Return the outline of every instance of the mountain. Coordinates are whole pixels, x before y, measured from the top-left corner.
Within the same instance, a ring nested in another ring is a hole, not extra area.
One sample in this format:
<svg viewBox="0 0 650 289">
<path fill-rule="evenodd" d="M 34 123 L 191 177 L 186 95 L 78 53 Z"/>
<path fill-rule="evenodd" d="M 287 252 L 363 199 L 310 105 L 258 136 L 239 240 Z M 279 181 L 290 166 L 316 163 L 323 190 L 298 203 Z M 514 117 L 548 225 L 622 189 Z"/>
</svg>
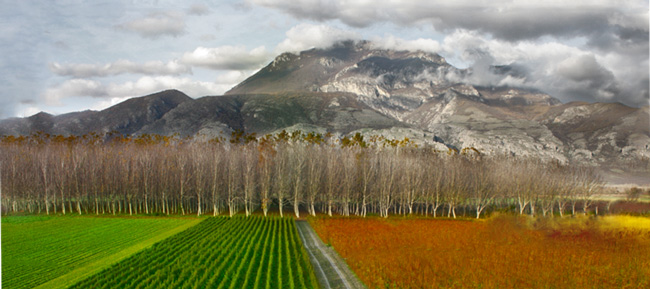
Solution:
<svg viewBox="0 0 650 289">
<path fill-rule="evenodd" d="M 467 81 L 473 72 L 452 67 L 441 56 L 431 53 L 375 49 L 370 42 L 345 42 L 328 49 L 314 49 L 295 54 L 286 53 L 279 56 L 270 64 L 225 94 L 305 92 L 349 93 L 372 109 L 397 120 L 418 132 L 413 135 L 435 135 L 435 139 L 453 147 L 474 147 L 484 152 L 537 156 L 565 161 L 573 159 L 605 163 L 611 160 L 647 160 L 650 156 L 650 122 L 648 118 L 648 108 L 633 108 L 617 103 L 571 103 L 565 104 L 545 93 L 521 88 L 473 85 Z M 522 77 L 517 67 L 494 66 L 492 72 Z M 428 143 L 433 139 L 423 139 Z"/>
<path fill-rule="evenodd" d="M 37 130 L 57 134 L 83 134 L 91 131 L 102 132 L 115 130 L 127 134 L 147 133 L 215 136 L 226 135 L 235 130 L 265 134 L 285 129 L 343 134 L 360 133 L 367 135 L 379 134 L 392 138 L 408 137 L 419 143 L 427 143 L 440 149 L 474 147 L 481 152 L 540 157 L 564 162 L 575 160 L 594 164 L 631 163 L 645 165 L 650 157 L 650 128 L 649 107 L 633 108 L 617 103 L 592 103 L 574 102 L 565 104 L 543 92 L 521 88 L 491 85 L 486 81 L 476 81 L 478 74 L 470 69 L 455 68 L 438 55 L 433 53 L 377 49 L 371 42 L 343 42 L 326 49 L 311 49 L 297 54 L 285 53 L 278 56 L 268 65 L 221 96 L 207 96 L 192 100 L 181 92 L 172 90 L 129 100 L 102 111 L 90 111 L 54 116 L 42 113 L 23 119 L 11 119 L 0 122 L 0 134 L 29 134 Z M 525 77 L 516 66 L 492 66 L 490 72 L 510 77 Z"/>
<path fill-rule="evenodd" d="M 92 132 L 103 133 L 114 131 L 124 134 L 136 134 L 147 124 L 155 121 L 184 102 L 193 101 L 193 99 L 178 90 L 169 90 L 149 95 L 130 99 L 101 111 L 90 111 L 76 112 L 55 116 L 42 112 L 27 118 L 12 118 L 0 122 L 0 135 L 28 135 L 39 131 L 50 134 L 81 135 Z"/>
<path fill-rule="evenodd" d="M 377 112 L 357 100 L 356 96 L 344 93 L 329 93 L 306 92 L 298 93 L 254 94 L 211 96 L 200 98 L 191 102 L 185 102 L 159 119 L 142 128 L 141 133 L 169 134 L 178 133 L 185 135 L 194 135 L 199 134 L 210 137 L 227 134 L 234 130 L 264 134 L 284 129 L 293 130 L 348 133 L 355 130 L 364 128 L 379 129 L 406 126 L 400 122 Z"/>
</svg>

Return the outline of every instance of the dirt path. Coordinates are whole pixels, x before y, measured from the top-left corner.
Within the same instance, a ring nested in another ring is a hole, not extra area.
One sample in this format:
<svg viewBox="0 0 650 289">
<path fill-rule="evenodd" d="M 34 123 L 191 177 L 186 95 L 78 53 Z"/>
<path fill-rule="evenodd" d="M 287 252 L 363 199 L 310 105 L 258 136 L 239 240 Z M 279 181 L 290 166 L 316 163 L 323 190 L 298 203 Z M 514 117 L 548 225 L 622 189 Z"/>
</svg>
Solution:
<svg viewBox="0 0 650 289">
<path fill-rule="evenodd" d="M 314 268 L 317 278 L 323 289 L 335 289 L 339 288 L 352 289 L 365 287 L 348 267 L 344 260 L 331 248 L 325 245 L 316 234 L 307 221 L 301 220 L 297 220 L 296 225 L 300 236 L 305 247 L 309 254 L 310 260 Z"/>
</svg>

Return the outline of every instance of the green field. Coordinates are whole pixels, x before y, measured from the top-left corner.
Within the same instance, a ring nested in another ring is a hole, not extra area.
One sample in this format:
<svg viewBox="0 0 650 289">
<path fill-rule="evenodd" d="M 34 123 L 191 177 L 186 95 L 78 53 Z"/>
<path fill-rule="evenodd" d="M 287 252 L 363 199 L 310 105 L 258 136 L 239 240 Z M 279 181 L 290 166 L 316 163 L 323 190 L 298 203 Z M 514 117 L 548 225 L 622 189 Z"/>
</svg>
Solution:
<svg viewBox="0 0 650 289">
<path fill-rule="evenodd" d="M 1 218 L 2 240 L 2 288 L 32 288 L 40 286 L 44 288 L 63 288 L 112 264 L 159 241 L 196 224 L 200 220 L 194 219 L 166 218 L 124 218 L 65 216 L 50 217 L 44 216 L 10 216 Z"/>
<path fill-rule="evenodd" d="M 293 219 L 288 218 L 238 217 L 217 217 L 210 218 L 191 228 L 132 256 L 91 277 L 78 283 L 71 288 L 297 288 L 318 288 L 317 282 L 305 250 L 302 246 Z"/>
</svg>

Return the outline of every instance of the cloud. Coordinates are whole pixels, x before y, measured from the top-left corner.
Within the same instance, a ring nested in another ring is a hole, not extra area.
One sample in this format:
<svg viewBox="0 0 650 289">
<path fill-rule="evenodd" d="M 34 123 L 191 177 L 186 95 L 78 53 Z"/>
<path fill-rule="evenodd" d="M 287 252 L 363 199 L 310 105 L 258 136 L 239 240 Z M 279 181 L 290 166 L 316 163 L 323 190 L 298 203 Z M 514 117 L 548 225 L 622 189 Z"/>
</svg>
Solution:
<svg viewBox="0 0 650 289">
<path fill-rule="evenodd" d="M 497 38 L 511 41 L 515 40 L 532 39 L 547 35 L 572 37 L 578 35 L 597 34 L 616 26 L 621 26 L 648 31 L 648 1 L 626 1 L 624 6 L 618 0 L 608 0 L 594 1 L 590 0 L 562 1 L 503 0 L 487 1 L 462 0 L 458 1 L 405 1 L 379 0 L 369 3 L 365 1 L 327 0 L 250 0 L 251 3 L 280 10 L 300 19 L 309 19 L 319 21 L 337 20 L 354 27 L 366 27 L 377 23 L 390 22 L 400 25 L 409 26 L 423 22 L 428 23 L 439 31 L 452 31 L 459 28 L 479 31 L 490 34 Z"/>
<path fill-rule="evenodd" d="M 339 21 L 351 27 L 369 27 L 384 23 L 389 23 L 406 29 L 428 26 L 447 35 L 442 43 L 431 39 L 406 40 L 391 35 L 372 39 L 376 48 L 418 50 L 439 53 L 456 66 L 471 68 L 469 73 L 460 74 L 452 72 L 445 76 L 458 81 L 465 81 L 478 85 L 509 85 L 542 90 L 564 101 L 580 100 L 589 101 L 619 101 L 632 106 L 647 105 L 649 96 L 648 52 L 650 48 L 648 1 L 589 0 L 561 1 L 506 0 L 484 1 L 465 0 L 453 1 L 405 1 L 379 0 L 369 3 L 362 1 L 351 3 L 345 0 L 249 0 L 248 4 L 269 7 L 291 15 L 298 19 L 306 19 L 322 22 Z M 321 36 L 322 31 L 335 30 L 324 35 L 343 35 L 356 39 L 354 33 L 322 24 L 301 24 L 287 32 L 287 39 L 277 48 L 292 51 L 331 46 L 331 38 Z M 492 65 L 517 65 L 521 71 L 520 75 L 495 74 Z"/>
<path fill-rule="evenodd" d="M 107 94 L 112 97 L 127 96 L 140 96 L 168 89 L 177 89 L 191 96 L 196 97 L 208 95 L 215 95 L 222 94 L 232 86 L 209 82 L 199 81 L 188 78 L 180 78 L 168 76 L 162 76 L 152 77 L 146 76 L 137 80 L 118 84 L 112 83 L 106 86 Z"/>
<path fill-rule="evenodd" d="M 346 40 L 356 40 L 361 38 L 360 34 L 353 32 L 326 25 L 316 25 L 303 23 L 293 27 L 286 32 L 286 39 L 275 48 L 276 53 L 289 52 L 297 52 L 316 47 L 321 48 L 327 48 L 336 43 Z"/>
<path fill-rule="evenodd" d="M 557 66 L 556 71 L 560 76 L 564 77 L 571 86 L 569 90 L 580 95 L 583 91 L 589 92 L 598 99 L 603 100 L 613 100 L 620 92 L 619 86 L 612 72 L 604 67 L 598 62 L 593 54 L 586 54 L 569 58 L 561 62 Z"/>
<path fill-rule="evenodd" d="M 77 78 L 96 77 L 104 77 L 130 73 L 131 74 L 158 75 L 173 75 L 192 74 L 191 66 L 180 63 L 176 60 L 165 63 L 161 61 L 153 61 L 142 63 L 136 63 L 126 60 L 119 60 L 115 62 L 101 65 L 95 64 L 62 64 L 55 62 L 49 64 L 50 71 L 60 76 L 69 76 Z"/>
<path fill-rule="evenodd" d="M 453 71 L 446 76 L 449 81 L 466 82 L 476 85 L 506 85 L 541 90 L 565 102 L 578 100 L 585 101 L 619 101 L 628 105 L 637 106 L 648 105 L 648 57 L 642 55 L 636 56 L 610 52 L 606 53 L 573 46 L 555 41 L 524 41 L 513 43 L 483 35 L 475 31 L 459 30 L 444 38 L 440 53 L 459 63 L 466 64 L 469 69 L 468 73 L 460 74 Z M 494 65 L 507 65 L 516 69 L 516 73 L 504 74 L 495 72 Z"/>
<path fill-rule="evenodd" d="M 40 108 L 33 106 L 28 106 L 19 110 L 18 116 L 21 117 L 28 117 L 36 114 L 42 111 Z"/>
<path fill-rule="evenodd" d="M 134 32 L 145 38 L 156 39 L 162 36 L 171 36 L 176 37 L 185 33 L 185 20 L 183 14 L 175 12 L 157 12 L 150 14 L 144 18 L 135 20 L 118 25 L 119 28 Z"/>
<path fill-rule="evenodd" d="M 431 39 L 420 38 L 413 40 L 407 40 L 396 37 L 392 35 L 381 37 L 376 37 L 371 40 L 371 44 L 376 48 L 394 50 L 425 51 L 423 52 L 438 53 L 443 49 L 441 45 L 438 41 Z"/>
<path fill-rule="evenodd" d="M 45 100 L 48 105 L 60 105 L 62 99 L 71 96 L 79 96 L 102 97 L 108 95 L 105 88 L 100 81 L 84 79 L 71 79 L 55 87 L 48 88 L 43 95 Z"/>
<path fill-rule="evenodd" d="M 223 84 L 233 86 L 243 81 L 251 75 L 253 73 L 250 71 L 228 71 L 228 72 L 218 75 L 215 80 L 215 83 L 219 84 Z"/>
<path fill-rule="evenodd" d="M 121 98 L 119 99 L 145 95 L 168 89 L 178 89 L 191 96 L 196 97 L 208 95 L 218 95 L 222 94 L 233 86 L 233 83 L 223 83 L 199 81 L 188 78 L 183 78 L 168 76 L 144 76 L 135 81 L 130 81 L 119 83 L 103 83 L 95 80 L 79 79 L 74 79 L 68 80 L 56 86 L 48 88 L 43 95 L 48 105 L 59 105 L 62 99 L 70 97 L 82 97 L 101 98 L 104 102 L 108 99 Z"/>
<path fill-rule="evenodd" d="M 213 48 L 199 47 L 193 51 L 185 53 L 180 60 L 183 64 L 207 68 L 217 70 L 247 70 L 256 69 L 268 62 L 272 55 L 267 52 L 264 46 L 257 47 L 249 51 L 243 46 L 221 46 Z"/>
<path fill-rule="evenodd" d="M 612 73 L 601 66 L 597 61 L 593 55 L 580 55 L 580 56 L 569 58 L 558 64 L 557 72 L 561 75 L 572 81 L 581 82 L 585 81 L 590 82 L 605 82 L 610 81 L 613 77 Z"/>
<path fill-rule="evenodd" d="M 187 10 L 187 13 L 191 15 L 195 15 L 199 16 L 208 14 L 210 13 L 210 9 L 207 5 L 198 3 L 194 4 Z"/>
</svg>

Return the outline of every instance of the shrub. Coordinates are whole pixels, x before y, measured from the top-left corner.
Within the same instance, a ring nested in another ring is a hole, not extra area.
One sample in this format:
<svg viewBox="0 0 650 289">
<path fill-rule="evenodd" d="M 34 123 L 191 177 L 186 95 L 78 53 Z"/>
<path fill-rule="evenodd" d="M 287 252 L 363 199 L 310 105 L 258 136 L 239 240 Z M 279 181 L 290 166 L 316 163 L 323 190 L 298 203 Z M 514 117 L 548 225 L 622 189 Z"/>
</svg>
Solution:
<svg viewBox="0 0 650 289">
<path fill-rule="evenodd" d="M 639 188 L 637 187 L 633 187 L 629 189 L 626 194 L 626 197 L 628 201 L 638 201 L 643 191 Z"/>
</svg>

